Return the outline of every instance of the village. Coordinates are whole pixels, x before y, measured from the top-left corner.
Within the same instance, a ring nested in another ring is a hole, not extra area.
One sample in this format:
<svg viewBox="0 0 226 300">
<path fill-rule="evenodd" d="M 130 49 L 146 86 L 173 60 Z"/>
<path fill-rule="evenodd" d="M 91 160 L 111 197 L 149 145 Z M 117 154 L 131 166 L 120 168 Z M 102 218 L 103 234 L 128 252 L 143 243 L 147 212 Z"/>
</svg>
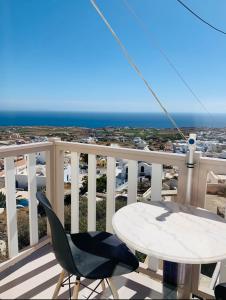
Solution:
<svg viewBox="0 0 226 300">
<path fill-rule="evenodd" d="M 41 127 L 37 128 L 33 127 L 2 127 L 0 145 L 3 146 L 14 145 L 47 141 L 53 136 L 59 136 L 62 140 L 67 141 L 92 144 L 101 144 L 113 147 L 123 147 L 136 149 L 146 151 L 161 151 L 175 153 L 186 153 L 188 149 L 187 141 L 178 139 L 178 135 L 174 129 L 168 129 L 160 130 L 156 129 L 122 128 L 112 128 L 90 129 L 89 128 Z M 193 129 L 197 136 L 196 151 L 201 151 L 202 156 L 221 158 L 226 158 L 226 130 L 222 129 Z M 28 204 L 27 186 L 28 184 L 27 177 L 26 154 L 15 158 L 16 182 L 18 208 Z M 177 166 L 162 165 L 159 172 L 162 179 L 162 193 L 163 197 L 176 197 L 178 180 L 178 171 Z M 151 200 L 151 192 L 152 165 L 147 162 L 138 161 L 138 196 L 142 200 Z M 115 178 L 116 186 L 116 197 L 119 196 L 127 197 L 128 177 L 128 161 L 123 159 L 116 159 L 116 166 Z M 46 160 L 44 151 L 36 154 L 36 164 L 37 188 L 41 190 L 45 188 L 46 167 L 45 169 Z M 71 175 L 71 158 L 70 153 L 65 153 L 64 158 L 64 172 L 65 194 L 70 193 Z M 79 184 L 81 191 L 88 174 L 88 156 L 83 153 L 80 157 L 80 171 Z M 97 156 L 97 160 L 96 177 L 106 182 L 106 174 L 107 158 L 103 156 Z M 213 185 L 226 183 L 226 176 L 212 173 L 208 177 L 208 183 L 209 193 L 212 189 L 218 191 Z M 4 176 L 4 160 L 0 158 L 0 192 L 5 193 Z M 105 198 L 106 190 L 103 186 L 97 194 L 97 199 Z M 218 186 L 218 189 L 223 193 L 225 188 Z M 184 129 L 186 135 L 192 129 Z"/>
</svg>

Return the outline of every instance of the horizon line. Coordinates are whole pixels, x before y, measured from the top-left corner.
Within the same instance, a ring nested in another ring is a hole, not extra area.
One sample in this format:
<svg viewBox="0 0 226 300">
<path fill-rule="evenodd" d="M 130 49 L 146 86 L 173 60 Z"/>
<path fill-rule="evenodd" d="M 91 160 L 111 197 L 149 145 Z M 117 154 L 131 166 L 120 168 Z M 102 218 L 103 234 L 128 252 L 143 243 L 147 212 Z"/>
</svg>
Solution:
<svg viewBox="0 0 226 300">
<path fill-rule="evenodd" d="M 105 113 L 112 114 L 153 114 L 151 113 L 158 114 L 163 114 L 163 112 L 159 111 L 149 111 L 151 112 L 143 111 L 124 111 L 126 112 L 120 111 L 121 112 L 113 111 L 82 111 L 84 110 L 79 111 L 75 111 L 61 110 L 63 111 L 57 110 L 17 110 L 11 109 L 13 110 L 2 110 L 0 113 L 44 113 L 71 113 L 69 114 L 76 113 L 90 113 L 97 114 L 95 113 L 102 114 L 107 114 Z M 170 112 L 170 114 L 203 114 L 208 115 L 208 113 L 206 112 L 185 112 L 181 111 L 181 112 L 176 111 L 174 112 Z M 210 114 L 226 114 L 226 112 L 213 112 Z"/>
</svg>

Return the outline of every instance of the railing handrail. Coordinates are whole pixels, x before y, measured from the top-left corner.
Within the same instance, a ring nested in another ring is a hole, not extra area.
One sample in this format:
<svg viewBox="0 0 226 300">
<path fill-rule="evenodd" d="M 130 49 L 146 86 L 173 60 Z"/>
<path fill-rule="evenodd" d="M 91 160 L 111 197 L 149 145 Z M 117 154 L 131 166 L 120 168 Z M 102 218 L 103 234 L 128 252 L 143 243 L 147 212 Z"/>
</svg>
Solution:
<svg viewBox="0 0 226 300">
<path fill-rule="evenodd" d="M 225 159 L 215 158 L 205 157 L 201 157 L 200 160 L 200 166 L 201 168 L 204 167 L 211 170 L 222 173 L 226 174 L 226 161 Z"/>
<path fill-rule="evenodd" d="M 152 161 L 156 163 L 163 164 L 169 164 L 171 163 L 177 165 L 186 160 L 186 154 L 182 154 L 166 152 L 156 151 L 147 151 L 135 149 L 120 147 L 116 147 L 93 144 L 87 144 L 75 142 L 55 141 L 55 142 L 50 141 L 46 142 L 31 143 L 18 145 L 0 146 L 0 158 L 2 158 L 32 153 L 36 152 L 49 151 L 54 144 L 58 147 L 58 150 L 69 151 L 73 152 L 93 154 L 113 157 L 117 158 L 122 158 L 130 160 L 148 161 Z M 203 167 L 220 169 L 226 165 L 226 160 L 224 159 L 208 157 L 200 157 L 200 166 Z"/>
<path fill-rule="evenodd" d="M 116 157 L 134 160 L 149 161 L 153 159 L 159 159 L 158 163 L 164 164 L 166 162 L 167 164 L 169 160 L 173 162 L 184 162 L 187 154 L 182 154 L 166 152 L 158 151 L 150 151 L 150 152 L 142 150 L 120 147 L 116 147 L 108 146 L 93 144 L 87 144 L 75 142 L 71 142 L 59 141 L 53 142 L 50 141 L 46 142 L 31 143 L 18 145 L 0 146 L 0 158 L 8 157 L 12 156 L 44 151 L 48 151 L 55 144 L 61 150 L 83 153 L 93 154 L 114 157 Z M 200 162 L 203 166 L 218 167 L 222 165 L 226 164 L 226 160 L 224 159 L 208 157 L 201 157 Z"/>
<path fill-rule="evenodd" d="M 32 153 L 46 151 L 50 150 L 53 145 L 53 142 L 39 142 L 37 143 L 33 143 L 17 145 L 4 146 L 0 147 L 0 158 L 12 157 L 15 156 Z"/>
<path fill-rule="evenodd" d="M 105 156 L 117 158 L 121 158 L 131 160 L 151 162 L 159 164 L 172 164 L 177 166 L 185 163 L 186 158 L 185 154 L 170 153 L 157 151 L 147 151 L 128 148 L 118 147 L 105 146 L 93 144 L 85 144 L 81 143 L 71 142 L 56 141 L 55 144 L 57 146 L 58 150 L 92 154 Z"/>
</svg>

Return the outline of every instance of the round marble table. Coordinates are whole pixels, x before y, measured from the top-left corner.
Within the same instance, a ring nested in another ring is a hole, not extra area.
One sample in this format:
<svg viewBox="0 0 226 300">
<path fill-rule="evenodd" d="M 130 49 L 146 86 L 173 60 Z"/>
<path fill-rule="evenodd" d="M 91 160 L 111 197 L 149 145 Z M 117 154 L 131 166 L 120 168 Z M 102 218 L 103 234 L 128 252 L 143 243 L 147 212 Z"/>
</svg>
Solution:
<svg viewBox="0 0 226 300">
<path fill-rule="evenodd" d="M 183 264 L 203 264 L 215 262 L 226 259 L 226 220 L 204 209 L 181 205 L 170 201 L 162 202 L 150 202 L 150 204 L 142 203 L 135 203 L 124 207 L 117 211 L 113 217 L 112 223 L 116 235 L 130 247 L 143 253 L 163 260 Z"/>
</svg>

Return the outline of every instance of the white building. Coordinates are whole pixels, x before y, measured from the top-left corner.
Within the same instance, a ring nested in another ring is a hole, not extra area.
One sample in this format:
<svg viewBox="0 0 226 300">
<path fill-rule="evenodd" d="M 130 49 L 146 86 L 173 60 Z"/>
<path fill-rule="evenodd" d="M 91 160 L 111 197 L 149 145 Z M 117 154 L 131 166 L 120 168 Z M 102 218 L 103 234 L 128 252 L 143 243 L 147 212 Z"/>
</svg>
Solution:
<svg viewBox="0 0 226 300">
<path fill-rule="evenodd" d="M 45 164 L 46 162 L 45 152 L 39 152 L 36 154 L 36 158 L 37 164 Z"/>
<path fill-rule="evenodd" d="M 152 174 L 152 166 L 149 164 L 145 162 L 139 162 L 138 165 L 138 174 L 139 178 L 141 176 L 151 176 Z"/>
<path fill-rule="evenodd" d="M 92 137 L 88 137 L 86 138 L 82 138 L 80 142 L 83 143 L 85 143 L 92 144 L 96 142 L 96 138 Z"/>
<path fill-rule="evenodd" d="M 223 159 L 226 159 L 226 150 L 224 150 L 220 153 L 219 157 Z"/>
</svg>

